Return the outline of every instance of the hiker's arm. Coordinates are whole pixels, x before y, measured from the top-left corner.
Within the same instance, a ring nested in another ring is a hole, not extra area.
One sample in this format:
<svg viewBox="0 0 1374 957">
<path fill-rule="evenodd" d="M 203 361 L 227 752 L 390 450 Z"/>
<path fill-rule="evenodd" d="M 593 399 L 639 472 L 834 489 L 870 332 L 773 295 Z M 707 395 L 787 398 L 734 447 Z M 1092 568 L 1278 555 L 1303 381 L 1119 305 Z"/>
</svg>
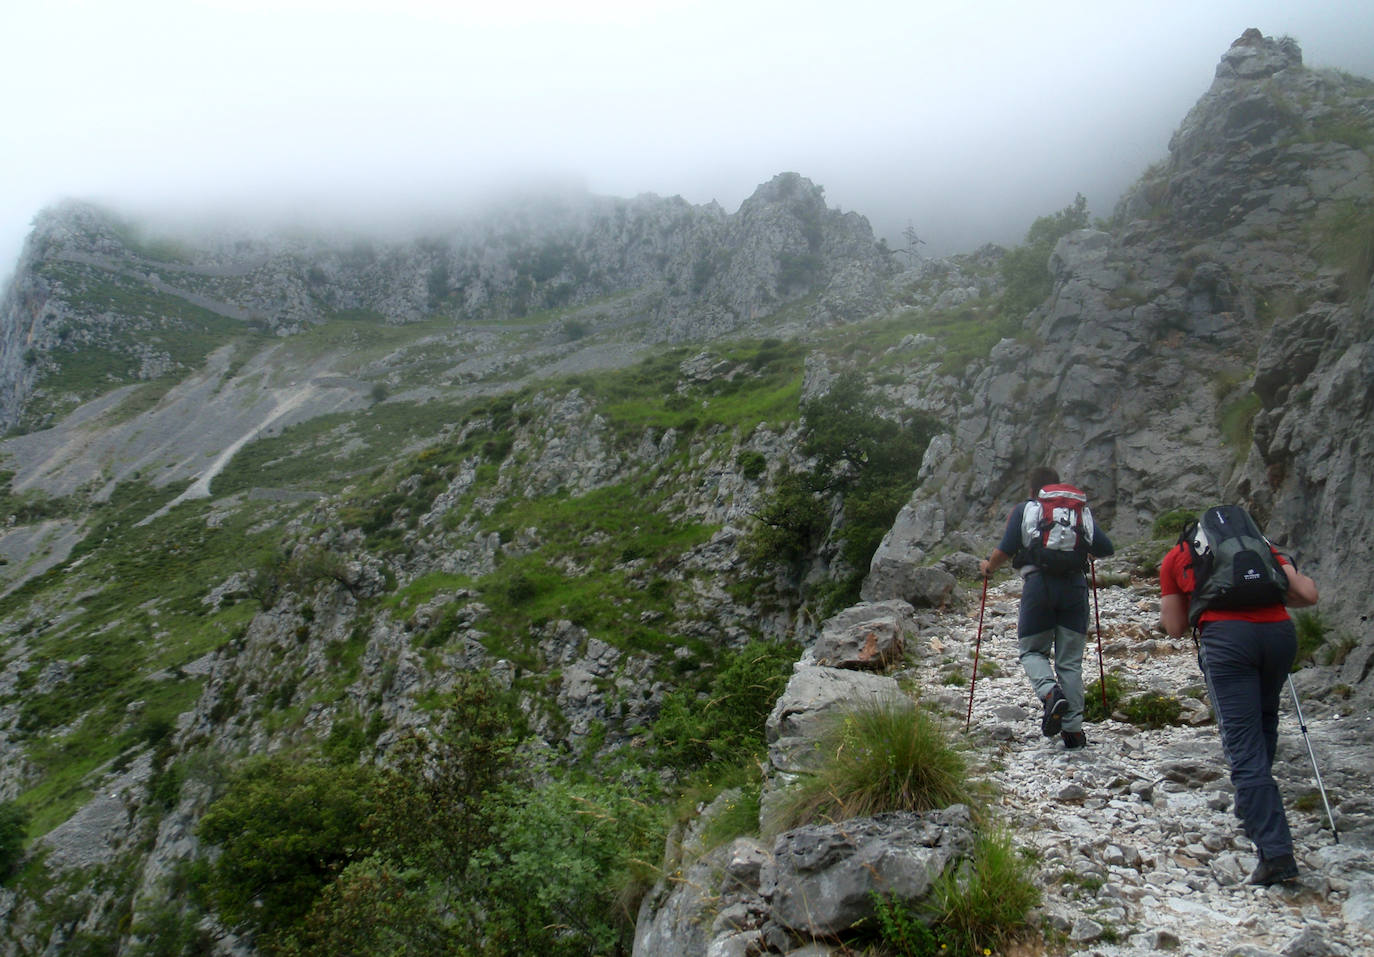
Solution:
<svg viewBox="0 0 1374 957">
<path fill-rule="evenodd" d="M 1288 578 L 1289 587 L 1285 602 L 1286 606 L 1299 608 L 1314 606 L 1318 600 L 1318 594 L 1317 587 L 1313 579 L 1300 572 L 1291 564 L 1285 563 L 1281 565 Z"/>
<path fill-rule="evenodd" d="M 1160 615 L 1162 623 L 1170 638 L 1177 638 L 1182 636 L 1190 630 L 1188 615 L 1188 599 L 1186 595 L 1179 593 L 1161 595 Z"/>
<path fill-rule="evenodd" d="M 1107 534 L 1100 527 L 1094 530 L 1093 540 L 1089 544 L 1089 552 L 1095 557 L 1106 557 L 1114 554 L 1114 546 Z"/>
<path fill-rule="evenodd" d="M 994 548 L 989 558 L 985 559 L 980 562 L 980 568 L 984 577 L 988 577 L 1010 560 L 1011 556 L 999 548 Z"/>
<path fill-rule="evenodd" d="M 1019 546 L 1021 520 L 1024 508 L 1024 504 L 1012 510 L 1008 517 L 1002 538 L 992 552 L 989 558 L 980 562 L 980 568 L 984 577 L 988 577 L 998 569 L 1012 560 L 1014 552 Z"/>
</svg>

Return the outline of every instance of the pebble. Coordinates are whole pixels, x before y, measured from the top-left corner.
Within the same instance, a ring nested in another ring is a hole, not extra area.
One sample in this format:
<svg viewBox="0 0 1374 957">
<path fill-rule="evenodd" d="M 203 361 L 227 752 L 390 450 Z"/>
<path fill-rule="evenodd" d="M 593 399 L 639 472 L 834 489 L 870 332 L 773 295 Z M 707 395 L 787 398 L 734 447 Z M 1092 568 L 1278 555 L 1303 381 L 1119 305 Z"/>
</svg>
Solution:
<svg viewBox="0 0 1374 957">
<path fill-rule="evenodd" d="M 1374 809 L 1365 784 L 1374 755 L 1366 723 L 1341 717 L 1318 702 L 1302 702 L 1310 741 L 1318 743 L 1323 777 L 1335 812 L 1342 841 L 1334 842 L 1324 807 L 1310 799 L 1315 787 L 1306 744 L 1286 698 L 1280 719 L 1279 759 L 1274 767 L 1286 802 L 1302 876 L 1293 884 L 1268 889 L 1245 884 L 1257 860 L 1233 813 L 1233 794 L 1217 731 L 1205 701 L 1187 700 L 1183 725 L 1145 730 L 1117 720 L 1085 725 L 1089 747 L 1067 753 L 1058 739 L 1039 734 L 1039 713 L 1017 658 L 1014 631 L 982 644 L 981 653 L 999 672 L 977 683 L 970 736 L 989 759 L 983 773 L 1001 790 L 1000 810 L 1020 842 L 1038 854 L 1046 920 L 1069 938 L 1069 952 L 1084 957 L 1137 957 L 1164 952 L 1185 957 L 1348 957 L 1374 953 Z M 1181 697 L 1196 695 L 1201 679 L 1190 642 L 1167 642 L 1154 633 L 1146 656 L 1139 641 L 1113 639 L 1146 626 L 1139 593 L 1126 588 L 1101 588 L 1097 595 L 1107 669 L 1134 685 Z M 949 612 L 940 621 L 941 655 L 957 660 L 973 651 L 977 606 L 971 613 Z M 1014 616 L 1020 581 L 1011 579 L 990 586 L 987 597 Z M 1083 672 L 1090 682 L 1097 678 L 1095 635 L 1091 635 Z M 957 707 L 961 733 L 967 698 Z M 1293 806 L 1297 796 L 1306 796 L 1304 810 Z"/>
</svg>

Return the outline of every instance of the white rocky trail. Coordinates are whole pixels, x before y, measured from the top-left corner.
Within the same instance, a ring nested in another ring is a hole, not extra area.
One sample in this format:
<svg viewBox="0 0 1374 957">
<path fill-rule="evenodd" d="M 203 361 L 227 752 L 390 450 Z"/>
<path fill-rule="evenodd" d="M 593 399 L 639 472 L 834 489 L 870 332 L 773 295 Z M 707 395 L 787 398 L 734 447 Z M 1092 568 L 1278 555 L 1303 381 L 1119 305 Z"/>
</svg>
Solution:
<svg viewBox="0 0 1374 957">
<path fill-rule="evenodd" d="M 981 670 L 973 695 L 970 735 L 999 791 L 1000 813 L 1022 845 L 1036 850 L 1050 924 L 1065 935 L 1065 953 L 1111 957 L 1168 951 L 1185 955 L 1251 957 L 1374 954 L 1374 821 L 1369 814 L 1370 716 L 1340 713 L 1340 702 L 1299 699 L 1339 832 L 1339 843 L 1333 837 L 1291 698 L 1284 700 L 1275 773 L 1284 797 L 1303 876 L 1290 885 L 1262 889 L 1245 883 L 1257 860 L 1232 811 L 1232 791 L 1215 724 L 1201 700 L 1202 683 L 1191 640 L 1170 641 L 1157 629 L 1158 603 L 1148 585 L 1098 589 L 1104 670 L 1138 691 L 1156 690 L 1184 701 L 1184 723 L 1151 731 L 1117 719 L 1085 726 L 1090 747 L 1066 752 L 1060 739 L 1040 735 L 1040 711 L 1017 659 L 1016 618 L 1020 581 L 1012 577 L 989 586 L 978 643 L 978 595 L 969 612 L 940 616 L 945 635 L 922 628 L 926 692 L 964 724 L 970 687 L 932 684 L 931 663 L 965 662 L 977 643 Z M 1096 631 L 1084 659 L 1085 683 L 1095 682 L 1100 672 Z"/>
</svg>

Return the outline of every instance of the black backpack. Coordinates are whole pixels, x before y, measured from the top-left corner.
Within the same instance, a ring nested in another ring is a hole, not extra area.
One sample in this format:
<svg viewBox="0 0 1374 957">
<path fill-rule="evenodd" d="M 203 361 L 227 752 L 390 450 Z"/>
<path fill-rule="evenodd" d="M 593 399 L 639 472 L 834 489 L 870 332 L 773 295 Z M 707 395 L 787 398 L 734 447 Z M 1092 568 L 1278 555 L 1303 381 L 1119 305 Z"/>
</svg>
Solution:
<svg viewBox="0 0 1374 957">
<path fill-rule="evenodd" d="M 1194 522 L 1185 527 L 1179 539 L 1189 550 L 1195 585 L 1189 607 L 1189 622 L 1195 629 L 1202 612 L 1211 609 L 1240 609 L 1284 603 L 1288 589 L 1288 580 L 1270 544 L 1247 511 L 1236 504 L 1210 507 Z"/>
</svg>

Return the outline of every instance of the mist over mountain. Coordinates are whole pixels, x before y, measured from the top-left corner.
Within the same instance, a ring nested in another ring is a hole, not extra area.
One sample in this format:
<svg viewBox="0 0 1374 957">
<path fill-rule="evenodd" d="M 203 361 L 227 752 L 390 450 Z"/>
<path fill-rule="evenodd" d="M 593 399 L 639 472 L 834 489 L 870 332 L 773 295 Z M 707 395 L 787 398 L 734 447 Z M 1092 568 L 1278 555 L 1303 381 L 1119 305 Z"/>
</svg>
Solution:
<svg viewBox="0 0 1374 957">
<path fill-rule="evenodd" d="M 66 56 L 56 72 L 43 42 L 21 42 L 0 67 L 6 88 L 27 91 L 13 103 L 6 150 L 0 150 L 0 277 L 10 274 L 35 211 L 75 196 L 142 215 L 254 211 L 264 217 L 323 207 L 346 219 L 365 206 L 381 213 L 458 205 L 531 181 L 570 180 L 599 195 L 678 194 L 697 206 L 715 201 L 730 213 L 777 170 L 797 170 L 826 188 L 831 205 L 867 216 L 877 235 L 895 245 L 912 224 L 933 256 L 967 252 L 986 242 L 1017 243 L 1035 218 L 1084 194 L 1095 216 L 1108 216 L 1121 192 L 1163 154 L 1167 139 L 1242 23 L 1256 22 L 1302 43 L 1310 66 L 1374 74 L 1367 36 L 1374 34 L 1374 15 L 1365 4 L 1336 0 L 1156 4 L 1152 17 L 1074 0 L 1044 11 L 998 0 L 977 9 L 861 0 L 838 11 L 814 4 L 596 0 L 577 7 L 527 0 L 491 7 L 363 0 L 327 6 L 311 0 L 239 4 L 139 0 L 116 11 L 50 3 L 12 12 L 5 24 L 13 37 L 62 37 Z"/>
<path fill-rule="evenodd" d="M 1230 836 L 1229 798 L 1207 773 L 1216 734 L 1185 643 L 1169 643 L 1157 626 L 1157 564 L 1187 516 L 1216 501 L 1241 501 L 1323 591 L 1296 681 L 1319 729 L 1345 853 L 1333 852 L 1315 798 L 1293 812 L 1310 881 L 1244 943 L 1280 951 L 1300 925 L 1339 953 L 1371 938 L 1369 744 L 1352 721 L 1373 701 L 1371 465 L 1374 365 L 1374 81 L 1308 65 L 1296 40 L 1248 30 L 1229 45 L 1108 212 L 1071 187 L 1013 235 L 947 255 L 884 231 L 812 169 L 781 165 L 735 204 L 644 191 L 623 196 L 565 180 L 483 201 L 437 197 L 423 218 L 395 206 L 304 216 L 141 217 L 95 201 L 65 201 L 39 211 L 0 303 L 0 459 L 6 480 L 0 552 L 0 953 L 697 953 L 772 952 L 873 943 L 874 893 L 898 888 L 917 909 L 931 873 L 959 874 L 987 837 L 966 803 L 847 818 L 841 824 L 895 870 L 855 867 L 854 906 L 808 907 L 807 848 L 843 839 L 799 825 L 774 833 L 847 703 L 917 699 L 945 731 L 961 724 L 978 571 L 1031 467 L 1048 462 L 1085 489 L 1119 549 L 1099 570 L 1118 704 L 1089 729 L 1100 745 L 1077 764 L 1026 741 L 1010 681 L 967 740 L 974 767 L 1016 792 L 1011 839 L 1046 842 L 1064 805 L 1081 805 L 1103 831 L 1038 859 L 1044 906 L 1015 933 L 1145 954 L 1211 924 L 1235 928 L 1255 902 L 1233 886 L 1248 846 Z M 1140 815 L 1184 839 L 1170 851 L 1141 846 Z M 1133 724 L 1153 694 L 1178 706 L 1158 727 Z M 1050 803 L 1038 805 L 1044 761 L 1064 776 Z M 1212 928 L 1194 953 L 1241 944 Z M 1289 762 L 1283 786 L 1305 788 L 1304 765 Z M 1069 919 L 1090 905 L 1098 931 Z"/>
</svg>

